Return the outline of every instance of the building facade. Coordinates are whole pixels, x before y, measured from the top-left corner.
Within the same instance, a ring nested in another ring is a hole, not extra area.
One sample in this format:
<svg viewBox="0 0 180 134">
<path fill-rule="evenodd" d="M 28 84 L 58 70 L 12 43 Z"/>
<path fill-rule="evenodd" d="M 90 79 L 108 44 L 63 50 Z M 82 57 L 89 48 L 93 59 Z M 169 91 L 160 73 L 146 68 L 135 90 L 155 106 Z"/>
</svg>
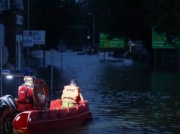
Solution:
<svg viewBox="0 0 180 134">
<path fill-rule="evenodd" d="M 20 68 L 20 63 L 19 65 L 18 57 L 20 57 L 20 53 L 19 52 L 21 51 L 22 39 L 24 27 L 23 21 L 24 15 L 24 11 L 23 0 L 0 0 L 0 19 L 1 29 L 0 29 L 2 33 L 0 40 L 0 45 L 4 45 L 7 47 L 8 53 L 8 59 L 7 63 L 9 63 L 13 65 L 18 69 Z"/>
</svg>

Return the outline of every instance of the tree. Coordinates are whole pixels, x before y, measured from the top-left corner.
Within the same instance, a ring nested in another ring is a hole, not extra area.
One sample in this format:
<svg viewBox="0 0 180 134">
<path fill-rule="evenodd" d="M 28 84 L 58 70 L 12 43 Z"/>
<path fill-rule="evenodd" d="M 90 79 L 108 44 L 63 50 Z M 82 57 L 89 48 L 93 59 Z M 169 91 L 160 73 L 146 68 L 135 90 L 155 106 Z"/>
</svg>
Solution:
<svg viewBox="0 0 180 134">
<path fill-rule="evenodd" d="M 46 32 L 46 43 L 48 48 L 55 47 L 59 44 L 60 40 L 63 39 L 64 34 L 72 24 L 76 24 L 79 19 L 80 19 L 79 14 L 80 16 L 81 11 L 80 7 L 76 4 L 74 0 L 63 0 L 65 1 L 55 0 L 50 1 L 48 0 L 29 0 L 30 4 L 29 12 L 30 16 L 30 29 L 34 30 L 45 30 Z M 25 9 L 27 9 L 27 0 L 25 2 Z M 26 17 L 27 15 L 27 11 L 25 15 Z"/>
<path fill-rule="evenodd" d="M 176 44 L 175 41 L 176 39 L 180 39 L 180 10 L 179 5 L 180 7 L 180 1 L 178 0 L 144 0 L 144 2 L 149 13 L 146 19 L 145 23 L 154 29 L 156 32 L 161 33 L 165 33 L 167 38 L 167 40 L 168 42 Z"/>
<path fill-rule="evenodd" d="M 91 10 L 96 14 L 98 29 L 101 32 L 107 32 L 115 35 L 116 36 L 124 36 L 136 39 L 141 39 L 143 34 L 141 34 L 144 25 L 143 24 L 146 15 L 146 11 L 144 7 L 143 2 L 142 0 L 138 0 L 134 1 L 130 0 L 97 0 L 99 1 L 94 0 L 90 0 L 90 10 Z"/>
</svg>

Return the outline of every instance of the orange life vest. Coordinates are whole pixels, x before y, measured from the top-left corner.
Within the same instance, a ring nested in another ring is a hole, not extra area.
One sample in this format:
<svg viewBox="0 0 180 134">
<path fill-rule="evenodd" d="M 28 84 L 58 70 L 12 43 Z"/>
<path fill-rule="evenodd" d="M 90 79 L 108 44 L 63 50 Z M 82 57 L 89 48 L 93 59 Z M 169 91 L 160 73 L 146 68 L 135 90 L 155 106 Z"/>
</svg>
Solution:
<svg viewBox="0 0 180 134">
<path fill-rule="evenodd" d="M 20 111 L 30 110 L 32 109 L 34 105 L 33 98 L 33 88 L 30 87 L 26 85 L 22 85 L 18 88 L 18 92 L 17 105 L 17 110 Z"/>
<path fill-rule="evenodd" d="M 80 98 L 80 88 L 74 85 L 67 85 L 69 86 L 64 86 L 63 95 L 62 101 L 64 101 L 74 103 L 78 103 Z"/>
</svg>

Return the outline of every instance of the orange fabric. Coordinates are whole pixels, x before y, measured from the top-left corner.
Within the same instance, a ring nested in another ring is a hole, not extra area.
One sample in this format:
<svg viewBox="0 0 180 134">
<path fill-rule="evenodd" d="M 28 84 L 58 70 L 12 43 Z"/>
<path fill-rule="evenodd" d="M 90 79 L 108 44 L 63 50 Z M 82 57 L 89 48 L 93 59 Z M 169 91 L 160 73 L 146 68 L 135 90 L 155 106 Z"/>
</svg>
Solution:
<svg viewBox="0 0 180 134">
<path fill-rule="evenodd" d="M 57 100 L 52 100 L 50 103 L 50 108 L 48 109 L 60 109 L 62 104 L 61 100 L 59 99 L 55 99 Z"/>
<path fill-rule="evenodd" d="M 35 104 L 42 107 L 46 105 L 48 103 L 47 100 L 48 96 L 49 92 L 48 94 L 48 89 L 47 85 L 43 79 L 37 79 L 34 81 L 34 85 L 33 92 L 34 100 Z M 39 92 L 41 92 L 42 90 L 43 94 Z"/>
<path fill-rule="evenodd" d="M 79 99 L 78 101 L 80 94 L 80 88 L 76 86 L 72 85 L 67 85 L 69 86 L 65 86 L 63 91 L 62 100 L 63 101 L 74 103 L 78 103 Z"/>
</svg>

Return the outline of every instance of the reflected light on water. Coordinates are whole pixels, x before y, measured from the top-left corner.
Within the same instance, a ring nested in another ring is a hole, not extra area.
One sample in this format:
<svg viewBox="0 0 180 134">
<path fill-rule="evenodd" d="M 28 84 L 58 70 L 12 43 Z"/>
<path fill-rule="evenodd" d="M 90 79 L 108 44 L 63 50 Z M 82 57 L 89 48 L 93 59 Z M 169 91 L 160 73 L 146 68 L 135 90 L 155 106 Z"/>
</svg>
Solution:
<svg viewBox="0 0 180 134">
<path fill-rule="evenodd" d="M 102 63 L 103 58 L 102 55 L 79 55 L 75 52 L 63 52 L 63 69 L 61 65 L 62 64 L 60 54 L 56 52 L 54 60 L 55 64 L 54 77 L 55 77 L 54 88 L 54 98 L 60 97 L 62 90 L 61 88 L 69 83 L 72 78 L 76 81 L 77 85 L 81 87 L 84 98 L 88 100 L 91 112 L 93 113 L 93 119 L 91 122 L 85 123 L 76 128 L 70 129 L 64 132 L 57 132 L 57 134 L 97 134 L 115 134 L 119 133 L 126 134 L 142 134 L 146 133 L 167 134 L 174 134 L 180 131 L 180 124 L 179 120 L 180 114 L 180 94 L 179 90 L 180 84 L 180 77 L 179 72 L 162 71 L 156 71 L 150 68 L 148 64 L 141 63 L 126 59 L 122 60 L 119 62 L 111 62 L 112 58 Z M 40 76 L 43 76 L 48 83 L 50 83 L 50 74 L 46 76 L 44 72 L 48 72 L 45 68 L 45 71 L 41 70 Z M 46 57 L 46 63 L 50 65 L 50 58 Z"/>
</svg>

